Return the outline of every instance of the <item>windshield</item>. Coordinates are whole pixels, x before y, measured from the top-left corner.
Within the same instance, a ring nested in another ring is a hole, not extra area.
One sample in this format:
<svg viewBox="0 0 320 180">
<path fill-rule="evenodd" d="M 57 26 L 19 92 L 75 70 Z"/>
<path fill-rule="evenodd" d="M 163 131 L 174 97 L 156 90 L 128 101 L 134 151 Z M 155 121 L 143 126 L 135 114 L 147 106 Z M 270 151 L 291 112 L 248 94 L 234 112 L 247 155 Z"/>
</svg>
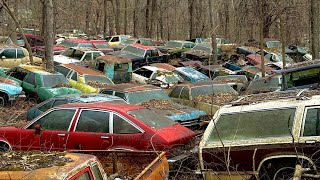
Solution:
<svg viewBox="0 0 320 180">
<path fill-rule="evenodd" d="M 49 75 L 42 75 L 42 85 L 43 87 L 52 88 L 57 86 L 58 85 L 65 84 L 69 84 L 65 76 L 61 74 L 51 74 Z"/>
<path fill-rule="evenodd" d="M 271 49 L 277 48 L 281 48 L 281 44 L 280 41 L 268 41 L 266 42 L 267 48 L 273 48 Z"/>
<path fill-rule="evenodd" d="M 137 41 L 134 39 L 127 39 L 123 41 L 119 44 L 126 46 L 134 43 Z"/>
<path fill-rule="evenodd" d="M 202 44 L 198 44 L 191 50 L 196 50 L 203 51 L 209 54 L 211 54 L 212 50 L 212 48 L 208 45 Z"/>
<path fill-rule="evenodd" d="M 98 48 L 110 48 L 110 46 L 106 44 L 93 44 Z"/>
<path fill-rule="evenodd" d="M 84 75 L 85 82 L 95 81 L 101 83 L 105 84 L 109 84 L 110 85 L 114 83 L 108 78 L 104 76 L 92 75 Z"/>
<path fill-rule="evenodd" d="M 128 102 L 131 104 L 137 104 L 143 102 L 149 101 L 153 99 L 170 100 L 170 97 L 161 89 L 157 90 L 150 90 L 140 91 L 132 92 L 128 93 Z"/>
<path fill-rule="evenodd" d="M 282 54 L 277 55 L 275 57 L 275 61 L 278 62 L 282 62 L 283 58 L 282 60 Z M 286 62 L 292 62 L 292 59 L 287 55 L 285 55 L 285 58 Z"/>
<path fill-rule="evenodd" d="M 79 44 L 76 43 L 67 41 L 63 41 L 60 45 L 63 45 L 65 47 L 75 47 Z"/>
<path fill-rule="evenodd" d="M 174 41 L 168 41 L 166 45 L 167 47 L 176 48 L 182 48 L 183 47 L 183 43 Z"/>
<path fill-rule="evenodd" d="M 128 113 L 132 116 L 136 118 L 144 123 L 154 129 L 159 129 L 167 127 L 172 126 L 177 123 L 173 121 L 164 116 L 161 115 L 151 110 L 147 109 L 140 109 L 136 110 L 130 111 Z"/>
<path fill-rule="evenodd" d="M 209 94 L 222 92 L 237 93 L 230 85 L 224 84 L 215 84 L 213 85 L 208 85 L 192 87 L 191 90 L 191 96 L 194 97 L 201 95 L 204 95 Z"/>
<path fill-rule="evenodd" d="M 128 46 L 124 48 L 123 47 L 122 51 L 128 53 L 135 55 L 135 56 L 144 57 L 145 51 L 145 50 L 137 48 L 137 47 L 132 46 Z"/>
<path fill-rule="evenodd" d="M 247 88 L 247 91 L 250 92 L 266 92 L 273 91 L 281 89 L 281 76 L 275 76 L 273 77 L 263 78 L 257 79 L 252 81 Z"/>
</svg>

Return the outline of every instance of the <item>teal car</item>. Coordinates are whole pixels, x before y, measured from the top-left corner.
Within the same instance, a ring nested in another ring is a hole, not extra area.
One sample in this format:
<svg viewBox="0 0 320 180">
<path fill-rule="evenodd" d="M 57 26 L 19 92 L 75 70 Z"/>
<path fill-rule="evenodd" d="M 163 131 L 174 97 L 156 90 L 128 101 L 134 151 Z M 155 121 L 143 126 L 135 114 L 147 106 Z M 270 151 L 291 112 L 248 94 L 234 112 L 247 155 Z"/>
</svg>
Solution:
<svg viewBox="0 0 320 180">
<path fill-rule="evenodd" d="M 37 101 L 43 101 L 51 98 L 57 96 L 62 95 L 82 93 L 80 91 L 71 87 L 68 81 L 62 74 L 58 73 L 51 73 L 47 71 L 43 68 L 38 66 L 22 65 L 6 70 L 0 68 L 0 76 L 16 81 L 20 84 L 26 94 L 27 98 L 33 98 Z"/>
</svg>

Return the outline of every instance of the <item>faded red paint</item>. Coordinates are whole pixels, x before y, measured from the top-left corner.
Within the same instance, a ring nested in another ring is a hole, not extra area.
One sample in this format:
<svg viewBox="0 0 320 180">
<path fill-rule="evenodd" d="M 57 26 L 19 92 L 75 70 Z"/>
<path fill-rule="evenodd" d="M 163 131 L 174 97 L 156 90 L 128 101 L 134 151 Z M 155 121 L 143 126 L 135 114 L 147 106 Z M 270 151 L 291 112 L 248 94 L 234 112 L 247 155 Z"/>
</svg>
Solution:
<svg viewBox="0 0 320 180">
<path fill-rule="evenodd" d="M 84 67 L 79 65 L 73 64 L 64 64 L 62 65 L 68 68 L 73 70 L 82 75 L 88 74 L 89 75 L 93 75 L 104 76 L 103 74 L 97 71 L 93 70 L 89 68 Z"/>
</svg>

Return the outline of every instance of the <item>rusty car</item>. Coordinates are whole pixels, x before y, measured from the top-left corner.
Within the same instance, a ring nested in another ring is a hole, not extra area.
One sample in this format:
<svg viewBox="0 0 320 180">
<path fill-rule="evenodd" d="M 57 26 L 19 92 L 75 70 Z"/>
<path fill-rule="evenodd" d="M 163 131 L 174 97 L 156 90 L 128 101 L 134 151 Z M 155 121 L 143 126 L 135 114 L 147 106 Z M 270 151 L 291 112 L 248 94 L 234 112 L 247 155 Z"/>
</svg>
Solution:
<svg viewBox="0 0 320 180">
<path fill-rule="evenodd" d="M 197 109 L 175 103 L 173 102 L 164 90 L 158 87 L 150 85 L 142 85 L 132 84 L 126 83 L 128 84 L 120 84 L 108 87 L 110 88 L 101 92 L 101 93 L 106 94 L 117 96 L 122 98 L 126 101 L 131 104 L 138 104 L 146 107 L 154 111 L 167 117 L 168 118 L 185 126 L 191 127 L 192 126 L 198 126 L 202 122 L 202 118 L 207 115 L 205 112 Z"/>
<path fill-rule="evenodd" d="M 169 54 L 171 59 L 179 58 L 181 57 L 181 53 L 186 51 L 189 50 L 195 46 L 195 43 L 188 41 L 182 41 L 174 40 L 170 40 L 163 46 L 157 46 L 155 47 L 161 51 L 161 52 L 165 54 Z"/>
<path fill-rule="evenodd" d="M 227 75 L 225 76 L 218 76 L 212 80 L 214 81 L 212 82 L 223 84 L 227 84 L 229 85 L 238 92 L 245 91 L 246 87 L 248 86 L 249 82 L 246 76 L 244 75 Z"/>
<path fill-rule="evenodd" d="M 220 107 L 222 105 L 236 98 L 238 94 L 230 85 L 226 84 L 221 84 L 212 82 L 205 82 L 185 83 L 179 84 L 174 87 L 169 94 L 170 98 L 175 102 L 181 104 L 201 110 L 205 112 L 209 115 L 213 115 Z"/>
<path fill-rule="evenodd" d="M 55 70 L 60 73 L 64 75 L 68 80 L 70 84 L 73 88 L 77 89 L 84 93 L 98 93 L 103 87 L 114 84 L 109 78 L 100 72 L 94 70 L 89 68 L 74 64 L 61 64 L 57 66 L 55 66 Z"/>
<path fill-rule="evenodd" d="M 90 41 L 95 49 L 104 53 L 105 54 L 107 54 L 114 51 L 107 43 L 105 40 L 90 40 Z"/>
<path fill-rule="evenodd" d="M 96 50 L 92 48 L 83 47 L 75 48 L 77 47 L 72 47 L 59 54 L 60 55 L 55 55 L 53 56 L 53 60 L 55 65 L 62 64 L 68 64 L 72 63 L 81 64 L 87 61 L 90 61 L 88 62 L 95 60 L 97 57 L 105 55 L 100 51 Z"/>
<path fill-rule="evenodd" d="M 202 65 L 208 65 L 210 56 L 212 56 L 212 47 L 210 43 L 201 43 L 196 45 L 191 49 L 187 51 L 183 52 L 182 51 L 181 57 L 184 61 L 188 61 L 192 60 L 196 61 L 200 61 L 204 64 Z M 222 50 L 219 48 L 217 48 L 217 58 L 220 59 L 222 58 Z"/>
<path fill-rule="evenodd" d="M 127 39 L 131 37 L 130 35 L 115 35 L 113 36 L 107 36 L 105 39 L 110 46 L 113 47 L 119 45 L 121 42 L 126 40 Z"/>
<path fill-rule="evenodd" d="M 308 91 L 306 90 L 298 91 L 276 92 L 246 96 L 237 101 L 224 106 L 214 115 L 207 128 L 199 145 L 199 156 L 201 172 L 208 178 L 221 174 L 228 174 L 235 173 L 247 179 L 251 178 L 258 179 L 292 179 L 297 164 L 303 167 L 302 177 L 311 178 L 315 178 L 319 177 L 319 141 L 319 133 L 317 124 L 319 121 L 319 89 Z"/>
<path fill-rule="evenodd" d="M 166 69 L 159 68 L 152 66 L 143 66 L 143 67 L 136 69 L 132 74 L 132 81 L 135 81 L 142 84 L 151 84 L 156 86 L 160 86 L 162 88 L 169 88 L 179 83 L 185 81 L 180 76 L 175 73 L 174 72 L 165 70 Z"/>
<path fill-rule="evenodd" d="M 194 69 L 186 67 L 179 67 L 175 69 L 172 71 L 182 77 L 185 81 L 192 82 L 209 81 L 210 79 L 209 77 L 205 75 Z"/>
<path fill-rule="evenodd" d="M 43 68 L 38 66 L 24 65 L 19 65 L 19 66 L 6 70 L 0 68 L 0 76 L 13 80 L 19 83 L 22 87 L 28 99 L 35 99 L 37 102 L 46 100 L 56 96 L 68 94 L 76 94 L 82 92 L 71 87 L 68 81 L 62 74 L 55 72 L 56 73 L 51 73 L 47 71 Z"/>
</svg>

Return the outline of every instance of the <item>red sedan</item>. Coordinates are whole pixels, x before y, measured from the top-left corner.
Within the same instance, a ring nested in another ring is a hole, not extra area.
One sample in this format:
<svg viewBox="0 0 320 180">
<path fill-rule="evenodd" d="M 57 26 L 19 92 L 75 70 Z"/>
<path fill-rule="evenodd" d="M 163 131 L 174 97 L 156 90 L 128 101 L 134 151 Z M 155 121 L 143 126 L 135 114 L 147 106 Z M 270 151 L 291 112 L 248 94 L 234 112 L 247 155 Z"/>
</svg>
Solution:
<svg viewBox="0 0 320 180">
<path fill-rule="evenodd" d="M 116 104 L 103 102 L 105 103 L 79 104 L 69 104 L 58 106 L 47 111 L 23 127 L 0 127 L 0 150 L 29 150 L 33 149 L 50 150 L 74 150 L 78 149 L 89 150 L 102 150 L 111 149 L 134 150 L 167 150 L 173 146 L 186 144 L 192 140 L 195 135 L 194 132 L 175 122 L 150 110 L 140 106 L 125 104 Z"/>
</svg>

